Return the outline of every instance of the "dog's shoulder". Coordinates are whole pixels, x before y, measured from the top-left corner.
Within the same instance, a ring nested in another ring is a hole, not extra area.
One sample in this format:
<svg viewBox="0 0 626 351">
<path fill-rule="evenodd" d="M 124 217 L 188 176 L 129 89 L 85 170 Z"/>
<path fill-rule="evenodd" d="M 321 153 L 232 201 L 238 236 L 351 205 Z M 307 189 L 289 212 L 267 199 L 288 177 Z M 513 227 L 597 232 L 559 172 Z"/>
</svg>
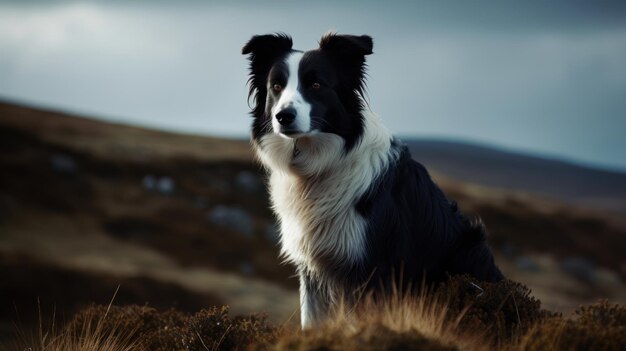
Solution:
<svg viewBox="0 0 626 351">
<path fill-rule="evenodd" d="M 431 177 L 425 166 L 414 160 L 407 146 L 396 140 L 392 144 L 398 156 L 378 178 L 359 202 L 359 210 L 367 219 L 369 226 L 369 247 L 373 248 L 372 257 L 386 257 L 388 261 L 396 261 L 404 265 L 406 275 L 418 277 L 424 272 L 420 269 L 428 269 L 428 280 L 445 279 L 446 274 L 463 274 L 468 273 L 482 280 L 494 281 L 502 279 L 502 275 L 493 261 L 493 257 L 486 243 L 487 231 L 481 219 L 466 216 L 455 202 L 449 199 Z"/>
<path fill-rule="evenodd" d="M 432 180 L 426 168 L 420 163 L 414 160 L 407 145 L 397 138 L 393 138 L 390 147 L 390 153 L 397 155 L 389 162 L 387 166 L 370 185 L 368 189 L 360 198 L 356 206 L 358 211 L 367 218 L 373 216 L 378 209 L 390 208 L 389 206 L 394 204 L 401 205 L 397 202 L 402 202 L 406 205 L 412 205 L 413 202 L 423 198 L 424 195 L 430 195 L 434 191 L 439 196 L 444 196 Z M 397 208 L 393 206 L 395 210 L 414 210 L 405 206 Z"/>
</svg>

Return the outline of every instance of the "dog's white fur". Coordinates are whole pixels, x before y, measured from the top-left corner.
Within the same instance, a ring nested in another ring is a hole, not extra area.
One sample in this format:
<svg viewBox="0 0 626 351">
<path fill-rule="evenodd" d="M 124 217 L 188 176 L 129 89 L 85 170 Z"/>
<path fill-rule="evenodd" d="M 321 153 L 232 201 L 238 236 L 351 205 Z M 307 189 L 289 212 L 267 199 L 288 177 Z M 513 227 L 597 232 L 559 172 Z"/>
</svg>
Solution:
<svg viewBox="0 0 626 351">
<path fill-rule="evenodd" d="M 287 139 L 275 133 L 264 136 L 258 145 L 254 145 L 260 160 L 270 173 L 269 187 L 273 208 L 280 222 L 280 237 L 283 257 L 301 269 L 305 266 L 311 275 L 324 275 L 323 271 L 319 269 L 316 260 L 321 258 L 358 265 L 366 253 L 365 238 L 366 222 L 355 208 L 355 204 L 381 172 L 396 155 L 390 153 L 391 135 L 372 111 L 364 111 L 364 134 L 356 146 L 349 153 L 344 153 L 344 140 L 335 134 L 316 132 L 297 139 Z M 303 326 L 308 326 L 311 319 L 309 308 L 303 304 L 301 320 Z M 306 296 L 301 296 L 301 303 L 306 304 Z M 307 292 L 301 287 L 301 295 Z"/>
<path fill-rule="evenodd" d="M 311 125 L 311 120 L 310 116 L 311 108 L 310 104 L 306 103 L 301 93 L 298 89 L 299 84 L 298 69 L 300 62 L 303 56 L 303 52 L 294 52 L 287 57 L 285 61 L 290 73 L 288 80 L 281 94 L 279 101 L 273 106 L 271 111 L 272 115 L 272 126 L 275 132 L 280 132 L 281 126 L 275 117 L 278 112 L 289 107 L 293 107 L 297 112 L 297 117 L 295 121 L 295 129 L 304 132 L 309 132 Z M 272 88 L 268 86 L 268 89 Z"/>
<path fill-rule="evenodd" d="M 282 252 L 287 261 L 310 268 L 312 274 L 321 273 L 316 268 L 315 258 L 331 254 L 333 259 L 357 264 L 365 253 L 365 221 L 356 211 L 354 205 L 394 156 L 390 153 L 391 135 L 372 111 L 364 111 L 364 132 L 362 138 L 352 150 L 344 153 L 344 140 L 337 135 L 315 131 L 305 136 L 295 139 L 284 138 L 275 133 L 265 135 L 255 147 L 260 160 L 270 173 L 269 185 L 272 203 L 280 221 Z"/>
</svg>

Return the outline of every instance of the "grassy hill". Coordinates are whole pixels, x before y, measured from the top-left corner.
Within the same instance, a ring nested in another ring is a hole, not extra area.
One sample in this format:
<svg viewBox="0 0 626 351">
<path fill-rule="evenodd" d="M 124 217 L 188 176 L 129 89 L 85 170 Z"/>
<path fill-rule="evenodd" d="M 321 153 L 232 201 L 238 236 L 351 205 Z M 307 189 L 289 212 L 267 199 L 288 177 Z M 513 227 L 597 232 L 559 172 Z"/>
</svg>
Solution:
<svg viewBox="0 0 626 351">
<path fill-rule="evenodd" d="M 279 263 L 275 228 L 264 185 L 264 176 L 254 161 L 247 142 L 155 131 L 0 102 L 0 274 L 0 292 L 0 339 L 12 338 L 13 322 L 20 319 L 26 330 L 37 324 L 39 311 L 46 318 L 55 313 L 59 322 L 71 321 L 76 312 L 93 303 L 107 305 L 119 285 L 115 305 L 135 304 L 161 311 L 174 306 L 179 314 L 192 313 L 214 305 L 229 304 L 232 314 L 268 313 L 268 323 L 282 327 L 297 324 L 298 297 L 293 268 Z M 460 181 L 433 167 L 435 179 L 465 211 L 483 217 L 499 264 L 508 278 L 524 283 L 548 310 L 572 313 L 579 304 L 590 304 L 603 297 L 618 303 L 626 303 L 626 264 L 622 255 L 626 250 L 626 225 L 621 215 L 525 193 Z"/>
</svg>

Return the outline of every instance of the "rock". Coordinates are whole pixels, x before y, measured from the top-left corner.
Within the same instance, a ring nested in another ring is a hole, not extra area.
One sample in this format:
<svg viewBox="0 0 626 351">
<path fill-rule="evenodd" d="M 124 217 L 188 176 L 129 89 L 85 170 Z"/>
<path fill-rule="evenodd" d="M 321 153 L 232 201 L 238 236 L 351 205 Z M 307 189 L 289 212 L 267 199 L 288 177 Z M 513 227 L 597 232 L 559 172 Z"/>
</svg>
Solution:
<svg viewBox="0 0 626 351">
<path fill-rule="evenodd" d="M 232 191 L 230 182 L 226 181 L 222 179 L 212 179 L 208 183 L 212 191 L 217 192 L 221 194 L 228 194 Z"/>
<path fill-rule="evenodd" d="M 67 155 L 63 154 L 55 154 L 51 156 L 50 161 L 51 167 L 54 172 L 62 174 L 72 174 L 77 173 L 78 167 L 74 159 Z"/>
<path fill-rule="evenodd" d="M 252 275 L 254 272 L 254 268 L 251 264 L 247 262 L 243 262 L 242 264 L 241 262 L 240 269 L 241 273 L 245 275 Z"/>
<path fill-rule="evenodd" d="M 506 258 L 511 260 L 514 259 L 517 253 L 517 249 L 516 248 L 513 244 L 509 242 L 505 242 L 500 249 L 502 253 Z"/>
<path fill-rule="evenodd" d="M 246 236 L 253 236 L 253 224 L 251 216 L 244 210 L 240 208 L 219 205 L 214 207 L 208 215 L 208 219 L 215 224 L 233 230 Z"/>
<path fill-rule="evenodd" d="M 144 188 L 148 191 L 152 192 L 154 191 L 158 192 L 163 195 L 170 195 L 174 193 L 175 189 L 175 183 L 173 179 L 167 176 L 157 177 L 153 175 L 146 175 L 142 180 L 142 184 Z"/>
<path fill-rule="evenodd" d="M 164 177 L 159 178 L 157 183 L 156 184 L 156 188 L 158 192 L 164 195 L 170 195 L 174 193 L 175 189 L 175 184 L 172 178 L 166 176 L 162 176 Z"/>
<path fill-rule="evenodd" d="M 530 272 L 537 272 L 541 270 L 539 264 L 537 263 L 532 259 L 528 257 L 520 256 L 515 261 L 515 263 L 516 267 L 522 270 Z"/>
<path fill-rule="evenodd" d="M 607 269 L 603 268 L 599 268 L 595 270 L 596 274 L 596 278 L 599 285 L 606 286 L 611 286 L 609 285 L 617 286 L 622 283 L 619 274 L 614 271 Z"/>
<path fill-rule="evenodd" d="M 197 196 L 193 198 L 192 203 L 194 207 L 199 209 L 203 209 L 207 207 L 207 201 L 204 197 L 200 196 Z"/>
<path fill-rule="evenodd" d="M 235 184 L 240 190 L 252 193 L 255 192 L 261 192 L 264 188 L 263 184 L 257 175 L 252 172 L 248 171 L 241 171 L 237 176 L 235 180 Z"/>
<path fill-rule="evenodd" d="M 156 187 L 157 181 L 156 177 L 152 175 L 146 175 L 142 180 L 142 185 L 146 191 L 155 191 Z"/>
<path fill-rule="evenodd" d="M 596 270 L 594 264 L 590 261 L 584 258 L 580 257 L 571 257 L 563 260 L 560 264 L 561 269 L 567 273 L 581 280 L 590 283 L 594 283 L 597 279 Z"/>
</svg>

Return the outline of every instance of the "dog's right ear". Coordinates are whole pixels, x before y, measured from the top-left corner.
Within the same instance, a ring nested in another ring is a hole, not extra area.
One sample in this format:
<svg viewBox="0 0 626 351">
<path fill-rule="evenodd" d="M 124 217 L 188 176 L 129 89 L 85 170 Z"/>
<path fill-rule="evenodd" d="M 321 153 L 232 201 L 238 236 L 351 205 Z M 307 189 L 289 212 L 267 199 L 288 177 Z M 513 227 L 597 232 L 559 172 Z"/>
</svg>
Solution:
<svg viewBox="0 0 626 351">
<path fill-rule="evenodd" d="M 242 55 L 252 54 L 250 60 L 252 61 L 256 58 L 270 57 L 280 55 L 291 50 L 293 44 L 291 37 L 283 33 L 276 33 L 278 34 L 254 35 L 242 49 Z"/>
<path fill-rule="evenodd" d="M 264 112 L 265 96 L 267 92 L 265 84 L 271 67 L 276 60 L 291 51 L 293 43 L 291 37 L 283 33 L 276 33 L 278 34 L 254 35 L 242 49 L 242 54 L 247 55 L 250 62 L 249 93 L 249 98 L 253 96 L 255 105 L 252 115 L 259 116 Z"/>
</svg>

